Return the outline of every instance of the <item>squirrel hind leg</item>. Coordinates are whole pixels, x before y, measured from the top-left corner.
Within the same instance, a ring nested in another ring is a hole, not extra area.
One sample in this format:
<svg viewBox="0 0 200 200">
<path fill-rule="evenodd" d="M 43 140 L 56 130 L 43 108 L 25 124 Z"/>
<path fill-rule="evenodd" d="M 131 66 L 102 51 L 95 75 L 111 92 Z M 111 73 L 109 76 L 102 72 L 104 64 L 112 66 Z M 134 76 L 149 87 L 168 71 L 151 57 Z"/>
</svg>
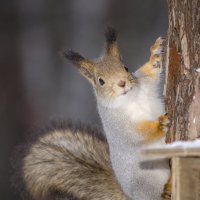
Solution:
<svg viewBox="0 0 200 200">
<path fill-rule="evenodd" d="M 162 196 L 162 200 L 171 200 L 172 190 L 172 178 L 170 175 L 170 178 L 169 178 L 167 183 L 165 184 Z"/>
</svg>

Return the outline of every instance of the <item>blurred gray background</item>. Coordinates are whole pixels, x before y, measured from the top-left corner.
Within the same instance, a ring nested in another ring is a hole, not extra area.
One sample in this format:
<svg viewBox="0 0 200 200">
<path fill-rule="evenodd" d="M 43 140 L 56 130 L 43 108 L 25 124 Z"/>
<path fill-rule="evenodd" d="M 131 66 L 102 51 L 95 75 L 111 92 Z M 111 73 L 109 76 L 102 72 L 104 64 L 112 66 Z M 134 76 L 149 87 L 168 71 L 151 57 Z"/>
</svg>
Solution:
<svg viewBox="0 0 200 200">
<path fill-rule="evenodd" d="M 15 150 L 16 145 L 21 144 L 32 128 L 36 126 L 40 126 L 50 120 L 61 118 L 66 119 L 79 120 L 88 123 L 100 124 L 95 104 L 95 99 L 89 84 L 78 72 L 73 66 L 60 56 L 60 52 L 65 49 L 69 48 L 79 52 L 86 57 L 93 58 L 98 57 L 101 52 L 104 45 L 104 30 L 107 25 L 112 25 L 119 31 L 119 44 L 125 63 L 130 70 L 135 70 L 148 59 L 150 46 L 159 35 L 165 36 L 167 29 L 167 13 L 166 2 L 162 0 L 89 0 L 13 0 L 5 1 L 1 0 L 0 3 L 0 148 L 0 199 L 5 200 L 20 199 L 11 186 L 10 179 L 12 172 L 10 165 L 10 158 Z"/>
</svg>

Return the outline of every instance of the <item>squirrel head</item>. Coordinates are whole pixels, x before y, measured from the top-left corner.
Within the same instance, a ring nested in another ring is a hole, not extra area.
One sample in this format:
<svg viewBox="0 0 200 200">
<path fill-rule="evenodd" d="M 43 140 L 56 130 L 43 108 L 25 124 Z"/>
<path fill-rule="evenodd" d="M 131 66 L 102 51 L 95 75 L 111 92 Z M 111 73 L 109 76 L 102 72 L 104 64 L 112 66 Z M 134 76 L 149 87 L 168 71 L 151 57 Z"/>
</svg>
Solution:
<svg viewBox="0 0 200 200">
<path fill-rule="evenodd" d="M 64 56 L 74 64 L 79 70 L 83 76 L 87 78 L 92 85 L 95 91 L 98 100 L 111 103 L 112 101 L 125 96 L 129 93 L 137 82 L 136 76 L 135 78 L 132 73 L 129 72 L 127 67 L 123 64 L 120 53 L 117 43 L 117 35 L 116 31 L 112 28 L 108 27 L 105 33 L 106 43 L 104 53 L 96 62 L 90 60 L 73 51 L 68 51 L 64 52 Z"/>
</svg>

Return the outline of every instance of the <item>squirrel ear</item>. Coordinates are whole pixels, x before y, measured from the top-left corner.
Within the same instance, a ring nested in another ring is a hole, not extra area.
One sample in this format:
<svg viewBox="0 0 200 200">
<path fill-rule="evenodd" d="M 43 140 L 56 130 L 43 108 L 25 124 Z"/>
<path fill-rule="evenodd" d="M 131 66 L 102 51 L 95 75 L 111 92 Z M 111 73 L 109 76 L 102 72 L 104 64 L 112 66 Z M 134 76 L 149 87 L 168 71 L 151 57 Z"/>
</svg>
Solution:
<svg viewBox="0 0 200 200">
<path fill-rule="evenodd" d="M 107 27 L 106 32 L 105 30 L 106 46 L 106 55 L 111 56 L 112 56 L 120 58 L 120 54 L 117 43 L 117 33 L 115 29 L 111 27 Z"/>
<path fill-rule="evenodd" d="M 86 59 L 83 57 L 78 53 L 74 52 L 70 50 L 65 52 L 64 53 L 65 58 L 66 58 L 72 62 L 75 66 L 77 66 L 82 75 L 85 77 L 93 84 L 95 83 L 94 70 L 95 64 L 91 61 L 87 59 Z"/>
</svg>

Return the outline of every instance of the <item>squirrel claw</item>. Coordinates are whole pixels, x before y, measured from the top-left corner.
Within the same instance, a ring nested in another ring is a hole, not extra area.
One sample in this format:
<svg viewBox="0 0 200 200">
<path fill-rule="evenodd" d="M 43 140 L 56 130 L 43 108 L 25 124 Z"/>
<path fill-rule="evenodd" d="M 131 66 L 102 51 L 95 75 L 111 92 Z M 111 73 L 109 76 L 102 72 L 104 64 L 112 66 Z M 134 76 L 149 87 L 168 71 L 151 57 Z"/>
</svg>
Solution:
<svg viewBox="0 0 200 200">
<path fill-rule="evenodd" d="M 157 54 L 164 53 L 165 41 L 165 40 L 160 37 L 155 41 L 155 42 L 153 46 L 151 48 L 151 52 L 152 56 L 156 55 Z"/>
<path fill-rule="evenodd" d="M 165 52 L 163 48 L 163 46 L 160 46 L 159 48 L 154 51 L 154 56 L 157 56 L 155 55 L 160 56 L 160 54 L 164 54 Z"/>
<path fill-rule="evenodd" d="M 160 128 L 165 134 L 168 130 L 168 126 L 170 122 L 170 121 L 167 116 L 167 114 L 160 116 L 159 119 Z"/>
<path fill-rule="evenodd" d="M 170 200 L 171 199 L 172 187 L 172 183 L 171 176 L 166 184 L 165 183 L 164 190 L 162 196 L 162 200 Z"/>
<path fill-rule="evenodd" d="M 153 64 L 152 62 L 154 68 L 160 68 L 161 66 L 162 57 L 165 52 L 164 50 L 165 44 L 165 39 L 164 39 L 161 37 L 159 37 L 151 48 L 151 56 L 152 60 Z"/>
<path fill-rule="evenodd" d="M 160 62 L 159 61 L 155 61 L 154 65 L 153 63 L 153 68 L 160 68 Z"/>
</svg>

